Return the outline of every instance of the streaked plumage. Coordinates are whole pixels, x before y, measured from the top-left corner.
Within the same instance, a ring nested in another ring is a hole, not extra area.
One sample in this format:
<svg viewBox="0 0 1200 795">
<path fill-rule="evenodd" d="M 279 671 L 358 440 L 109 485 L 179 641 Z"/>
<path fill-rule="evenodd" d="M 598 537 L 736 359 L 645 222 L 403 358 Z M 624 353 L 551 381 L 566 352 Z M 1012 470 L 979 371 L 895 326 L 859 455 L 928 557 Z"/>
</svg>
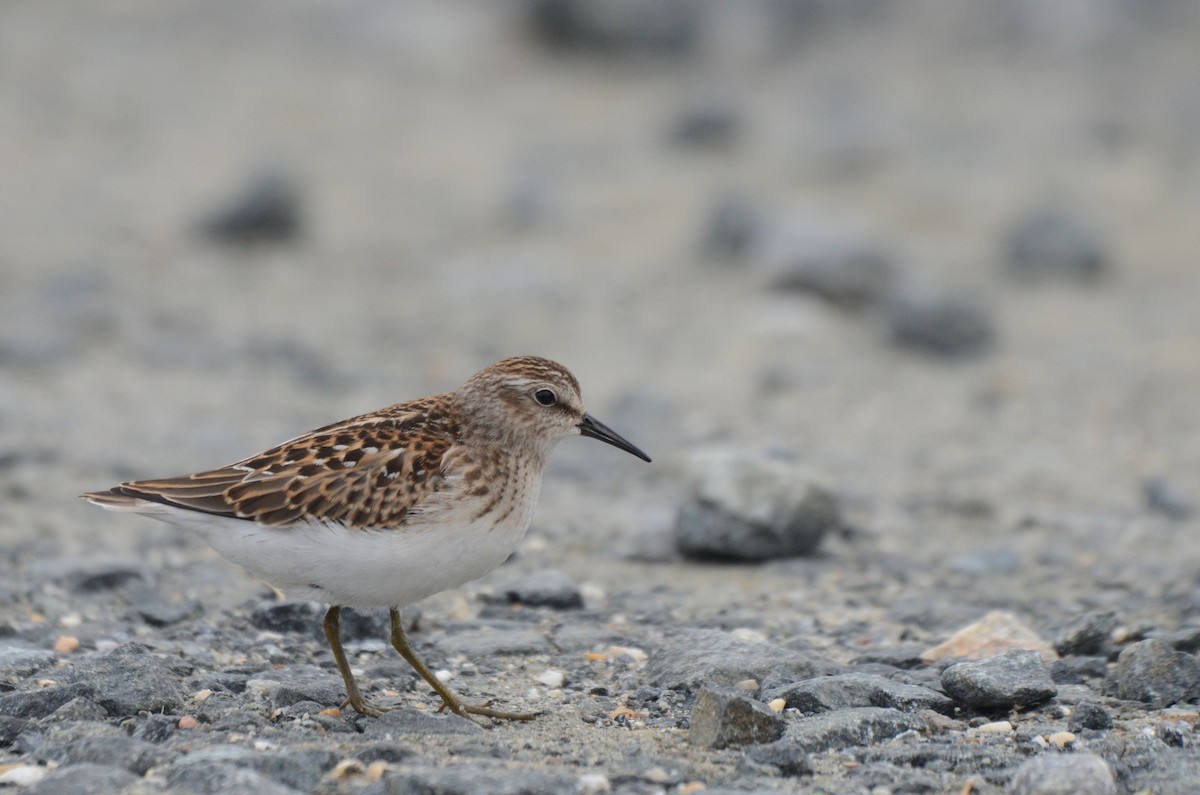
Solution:
<svg viewBox="0 0 1200 795">
<path fill-rule="evenodd" d="M 549 360 L 529 356 L 506 359 L 481 371 L 456 391 L 398 404 L 321 428 L 231 465 L 182 477 L 129 482 L 83 497 L 105 508 L 145 514 L 198 532 L 216 551 L 290 594 L 318 599 L 331 605 L 325 628 L 350 694 L 349 703 L 361 712 L 378 713 L 358 693 L 335 635 L 338 607 L 389 607 L 393 614 L 393 643 L 442 696 L 452 711 L 503 717 L 529 717 L 463 705 L 415 660 L 399 628 L 398 608 L 474 579 L 502 563 L 523 537 L 533 514 L 545 459 L 557 441 L 572 434 L 590 435 L 649 461 L 645 454 L 584 412 L 577 380 L 566 368 Z"/>
</svg>

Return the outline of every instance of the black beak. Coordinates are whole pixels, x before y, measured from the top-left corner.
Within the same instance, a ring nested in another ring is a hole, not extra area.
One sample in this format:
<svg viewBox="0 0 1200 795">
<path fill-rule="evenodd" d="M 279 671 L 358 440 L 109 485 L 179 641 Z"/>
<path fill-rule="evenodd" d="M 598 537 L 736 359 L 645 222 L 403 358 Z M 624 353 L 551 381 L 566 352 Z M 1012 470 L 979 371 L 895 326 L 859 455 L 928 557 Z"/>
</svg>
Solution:
<svg viewBox="0 0 1200 795">
<path fill-rule="evenodd" d="M 580 435 L 600 440 L 634 455 L 647 462 L 651 461 L 650 457 L 644 452 L 599 421 L 585 413 L 581 422 L 577 425 Z"/>
</svg>

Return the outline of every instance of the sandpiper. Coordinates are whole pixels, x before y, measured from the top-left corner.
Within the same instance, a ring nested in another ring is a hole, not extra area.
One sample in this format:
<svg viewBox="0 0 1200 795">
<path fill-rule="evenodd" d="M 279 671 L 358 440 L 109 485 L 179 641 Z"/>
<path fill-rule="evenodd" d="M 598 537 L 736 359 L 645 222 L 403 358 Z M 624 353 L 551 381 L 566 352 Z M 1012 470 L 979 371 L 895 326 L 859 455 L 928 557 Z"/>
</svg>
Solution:
<svg viewBox="0 0 1200 795">
<path fill-rule="evenodd" d="M 497 719 L 528 720 L 536 716 L 465 703 L 416 656 L 401 626 L 400 608 L 447 589 L 455 588 L 496 568 L 512 553 L 530 525 L 547 456 L 559 440 L 575 434 L 598 439 L 650 462 L 645 453 L 584 411 L 578 380 L 564 366 L 544 358 L 525 356 L 505 359 L 484 369 L 455 391 L 410 401 L 328 425 L 233 464 L 181 477 L 127 482 L 106 491 L 84 494 L 84 498 L 104 508 L 143 514 L 195 531 L 217 552 L 290 595 L 328 603 L 323 629 L 346 687 L 346 704 L 365 715 L 379 715 L 386 709 L 367 701 L 358 687 L 340 641 L 340 608 L 389 608 L 392 646 L 431 685 L 448 709 L 461 716 L 478 715 Z"/>
</svg>

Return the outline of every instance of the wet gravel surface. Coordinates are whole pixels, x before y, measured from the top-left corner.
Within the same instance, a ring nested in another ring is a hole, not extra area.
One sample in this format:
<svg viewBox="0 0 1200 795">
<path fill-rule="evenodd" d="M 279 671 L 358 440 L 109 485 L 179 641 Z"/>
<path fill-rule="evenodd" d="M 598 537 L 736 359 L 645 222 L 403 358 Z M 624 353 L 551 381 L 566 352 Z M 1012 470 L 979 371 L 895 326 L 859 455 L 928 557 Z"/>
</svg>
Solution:
<svg viewBox="0 0 1200 795">
<path fill-rule="evenodd" d="M 0 275 L 0 790 L 35 793 L 984 793 L 1192 793 L 1200 791 L 1200 571 L 1199 274 L 1200 98 L 1194 89 L 1200 16 L 1190 4 L 911 3 L 904 15 L 865 3 L 291 3 L 121 4 L 70 9 L 29 0 L 0 7 Z M 90 509 L 74 496 L 127 478 L 178 474 L 225 463 L 339 418 L 454 386 L 487 363 L 517 353 L 548 355 L 574 369 L 592 412 L 651 454 L 652 466 L 586 440 L 566 440 L 553 456 L 533 526 L 515 557 L 483 579 L 405 610 L 414 647 L 465 698 L 541 713 L 534 722 L 483 726 L 439 712 L 431 691 L 388 646 L 386 615 L 345 615 L 346 650 L 368 697 L 397 708 L 376 719 L 337 709 L 345 690 L 321 633 L 322 605 L 287 600 L 169 525 Z"/>
</svg>

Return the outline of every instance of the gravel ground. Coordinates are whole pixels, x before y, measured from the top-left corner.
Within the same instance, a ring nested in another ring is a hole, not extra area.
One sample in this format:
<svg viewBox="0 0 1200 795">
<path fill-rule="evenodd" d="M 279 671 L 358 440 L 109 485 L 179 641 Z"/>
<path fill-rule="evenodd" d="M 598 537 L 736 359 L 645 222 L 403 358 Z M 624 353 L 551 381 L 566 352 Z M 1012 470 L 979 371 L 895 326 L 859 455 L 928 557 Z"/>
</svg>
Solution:
<svg viewBox="0 0 1200 795">
<path fill-rule="evenodd" d="M 0 789 L 34 793 L 1046 793 L 1199 792 L 1200 558 L 1200 311 L 1200 225 L 1200 13 L 1187 2 L 912 2 L 899 9 L 868 2 L 258 2 L 60 4 L 12 0 L 0 9 L 0 496 Z M 332 420 L 454 386 L 492 360 L 525 352 L 562 360 L 579 376 L 591 411 L 651 454 L 652 466 L 586 440 L 566 440 L 553 457 L 534 525 L 516 556 L 486 578 L 407 610 L 414 645 L 465 696 L 543 713 L 535 722 L 484 727 L 437 713 L 429 692 L 386 645 L 384 616 L 344 620 L 352 662 L 371 697 L 401 707 L 376 720 L 336 711 L 343 687 L 319 633 L 321 606 L 283 600 L 182 531 L 138 517 L 106 515 L 74 497 L 123 479 L 184 473 L 225 463 Z"/>
</svg>

